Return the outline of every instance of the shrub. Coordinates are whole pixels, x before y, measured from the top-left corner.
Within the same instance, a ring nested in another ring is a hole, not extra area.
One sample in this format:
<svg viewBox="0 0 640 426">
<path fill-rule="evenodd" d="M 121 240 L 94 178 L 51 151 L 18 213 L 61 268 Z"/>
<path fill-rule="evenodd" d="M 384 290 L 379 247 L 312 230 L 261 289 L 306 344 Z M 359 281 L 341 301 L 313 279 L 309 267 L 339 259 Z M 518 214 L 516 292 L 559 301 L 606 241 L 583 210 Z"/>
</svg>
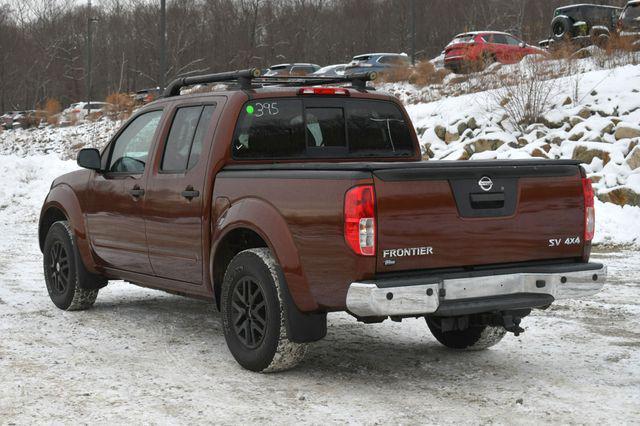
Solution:
<svg viewBox="0 0 640 426">
<path fill-rule="evenodd" d="M 45 103 L 43 110 L 45 115 L 46 123 L 53 125 L 57 125 L 59 122 L 60 114 L 62 110 L 62 104 L 56 99 L 48 98 Z"/>
<path fill-rule="evenodd" d="M 110 119 L 119 120 L 128 118 L 133 111 L 135 104 L 133 97 L 124 93 L 113 93 L 106 97 L 105 101 L 108 105 L 105 112 Z"/>
<path fill-rule="evenodd" d="M 444 79 L 450 72 L 445 69 L 438 69 L 429 61 L 420 61 L 415 66 L 397 67 L 388 72 L 386 72 L 381 76 L 381 80 L 385 82 L 407 82 L 419 86 L 423 86 L 442 83 Z"/>
<path fill-rule="evenodd" d="M 489 99 L 495 106 L 504 112 L 508 120 L 514 127 L 523 132 L 526 127 L 541 120 L 542 116 L 550 106 L 552 98 L 558 91 L 558 80 L 553 78 L 555 71 L 546 66 L 544 61 L 536 59 L 525 59 L 520 63 L 519 72 L 511 73 L 496 73 L 488 76 L 492 84 L 496 89 L 488 92 Z"/>
</svg>

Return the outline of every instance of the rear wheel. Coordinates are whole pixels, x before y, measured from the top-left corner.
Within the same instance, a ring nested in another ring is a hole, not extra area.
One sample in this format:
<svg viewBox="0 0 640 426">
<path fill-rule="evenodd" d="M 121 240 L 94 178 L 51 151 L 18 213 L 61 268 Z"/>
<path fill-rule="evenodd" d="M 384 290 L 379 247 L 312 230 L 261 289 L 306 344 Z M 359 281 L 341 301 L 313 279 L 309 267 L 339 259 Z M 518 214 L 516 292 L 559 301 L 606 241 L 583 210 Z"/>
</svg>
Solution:
<svg viewBox="0 0 640 426">
<path fill-rule="evenodd" d="M 434 337 L 442 344 L 448 348 L 464 350 L 483 350 L 495 345 L 500 342 L 505 335 L 507 331 L 503 326 L 498 327 L 489 325 L 475 326 L 470 326 L 463 330 L 458 330 L 442 331 L 442 326 L 439 319 L 430 317 L 425 317 L 426 321 L 429 328 Z"/>
<path fill-rule="evenodd" d="M 287 307 L 283 295 L 283 284 L 279 276 L 276 262 L 268 248 L 257 248 L 243 251 L 234 257 L 227 268 L 222 286 L 221 297 L 221 306 L 224 334 L 229 349 L 236 360 L 241 366 L 249 370 L 259 372 L 273 372 L 286 370 L 294 367 L 303 360 L 308 345 L 295 343 L 289 340 L 285 324 Z"/>
<path fill-rule="evenodd" d="M 45 240 L 43 261 L 45 280 L 49 296 L 54 304 L 60 309 L 70 311 L 87 309 L 93 305 L 97 297 L 99 289 L 108 283 L 105 278 L 88 272 L 84 266 L 76 247 L 74 233 L 67 221 L 58 221 L 51 226 Z"/>
</svg>

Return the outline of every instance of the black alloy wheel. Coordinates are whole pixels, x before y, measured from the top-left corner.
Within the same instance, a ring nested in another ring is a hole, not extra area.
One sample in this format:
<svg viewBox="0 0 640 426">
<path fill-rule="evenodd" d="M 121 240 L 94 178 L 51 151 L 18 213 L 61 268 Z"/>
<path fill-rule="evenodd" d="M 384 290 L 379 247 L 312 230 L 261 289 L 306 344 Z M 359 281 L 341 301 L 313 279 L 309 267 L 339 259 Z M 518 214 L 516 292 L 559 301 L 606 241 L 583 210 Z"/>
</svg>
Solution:
<svg viewBox="0 0 640 426">
<path fill-rule="evenodd" d="M 55 295 L 60 295 L 65 293 L 69 287 L 70 283 L 70 272 L 69 255 L 61 241 L 56 241 L 52 246 L 50 250 L 48 269 L 48 273 L 51 280 L 51 292 Z"/>
<path fill-rule="evenodd" d="M 261 345 L 265 335 L 268 317 L 267 303 L 260 285 L 251 277 L 247 276 L 237 281 L 233 290 L 232 299 L 233 314 L 232 315 L 233 326 L 237 337 L 244 346 L 250 349 L 254 349 Z"/>
</svg>

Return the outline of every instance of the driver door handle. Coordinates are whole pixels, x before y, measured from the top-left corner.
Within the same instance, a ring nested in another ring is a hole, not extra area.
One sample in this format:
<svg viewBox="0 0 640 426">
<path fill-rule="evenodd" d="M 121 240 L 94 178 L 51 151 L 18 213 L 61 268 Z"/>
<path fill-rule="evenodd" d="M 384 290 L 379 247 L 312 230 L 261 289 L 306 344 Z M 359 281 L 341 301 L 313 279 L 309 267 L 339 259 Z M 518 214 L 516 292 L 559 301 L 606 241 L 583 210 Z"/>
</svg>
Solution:
<svg viewBox="0 0 640 426">
<path fill-rule="evenodd" d="M 134 197 L 134 198 L 138 198 L 144 195 L 145 192 L 144 189 L 142 189 L 137 185 L 130 190 L 129 191 L 130 195 Z"/>
<path fill-rule="evenodd" d="M 200 194 L 198 190 L 195 190 L 192 186 L 188 186 L 185 190 L 181 192 L 181 195 L 185 198 L 190 201 L 194 198 L 198 198 Z"/>
</svg>

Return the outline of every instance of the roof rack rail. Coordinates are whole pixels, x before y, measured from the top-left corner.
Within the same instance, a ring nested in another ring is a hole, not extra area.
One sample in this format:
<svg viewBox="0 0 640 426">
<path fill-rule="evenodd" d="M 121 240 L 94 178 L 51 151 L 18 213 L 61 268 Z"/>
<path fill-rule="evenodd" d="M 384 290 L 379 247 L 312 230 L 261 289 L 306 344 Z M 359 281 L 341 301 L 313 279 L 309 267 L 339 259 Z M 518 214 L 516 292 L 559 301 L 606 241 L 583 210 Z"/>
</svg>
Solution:
<svg viewBox="0 0 640 426">
<path fill-rule="evenodd" d="M 374 81 L 377 77 L 377 72 L 368 72 L 339 77 L 290 76 L 261 76 L 261 70 L 256 68 L 241 70 L 219 73 L 186 77 L 181 77 L 174 80 L 167 86 L 162 97 L 171 97 L 179 95 L 182 88 L 188 86 L 200 84 L 231 82 L 237 82 L 242 90 L 250 90 L 254 88 L 254 84 L 263 87 L 269 85 L 298 86 L 311 84 L 315 85 L 328 84 L 336 84 L 351 83 L 353 87 L 359 90 L 366 90 L 366 85 L 368 81 Z"/>
</svg>

